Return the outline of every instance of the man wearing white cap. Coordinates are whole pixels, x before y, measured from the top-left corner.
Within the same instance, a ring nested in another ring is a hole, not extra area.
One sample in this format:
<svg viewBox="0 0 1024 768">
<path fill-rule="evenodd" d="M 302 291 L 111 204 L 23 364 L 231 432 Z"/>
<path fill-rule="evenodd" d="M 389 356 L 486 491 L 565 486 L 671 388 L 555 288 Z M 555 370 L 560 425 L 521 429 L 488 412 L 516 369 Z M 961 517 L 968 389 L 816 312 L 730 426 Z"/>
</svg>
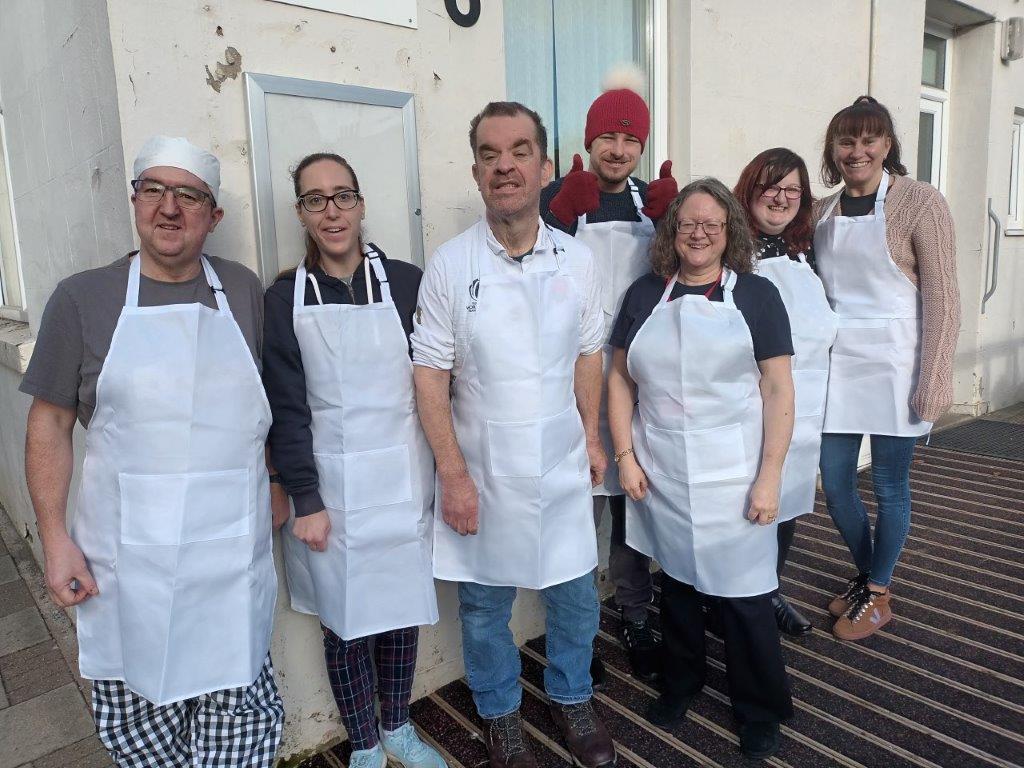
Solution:
<svg viewBox="0 0 1024 768">
<path fill-rule="evenodd" d="M 264 444 L 271 417 L 258 372 L 263 290 L 256 276 L 240 264 L 202 254 L 203 243 L 224 215 L 218 205 L 219 163 L 213 155 L 180 138 L 155 137 L 146 142 L 135 161 L 132 200 L 141 249 L 111 263 L 61 280 L 45 309 L 22 391 L 35 397 L 28 416 L 26 476 L 38 520 L 48 589 L 59 605 L 77 607 L 80 671 L 93 682 L 93 709 L 100 737 L 118 766 L 271 766 L 280 738 L 283 714 L 268 653 L 276 587 L 271 551 L 271 518 Z M 86 429 L 86 452 L 71 534 L 65 524 L 68 490 L 74 464 L 72 435 L 76 418 Z"/>
</svg>

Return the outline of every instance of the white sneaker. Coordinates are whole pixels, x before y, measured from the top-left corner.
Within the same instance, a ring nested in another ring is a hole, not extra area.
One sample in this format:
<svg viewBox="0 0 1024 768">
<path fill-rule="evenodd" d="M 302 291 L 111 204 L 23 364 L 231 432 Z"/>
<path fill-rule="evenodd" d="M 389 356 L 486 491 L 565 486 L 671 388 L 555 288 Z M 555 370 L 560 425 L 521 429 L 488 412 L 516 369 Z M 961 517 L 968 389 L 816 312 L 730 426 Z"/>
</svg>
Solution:
<svg viewBox="0 0 1024 768">
<path fill-rule="evenodd" d="M 385 768 L 388 758 L 381 744 L 380 743 L 369 749 L 352 751 L 349 761 L 348 768 Z"/>
<path fill-rule="evenodd" d="M 410 722 L 407 722 L 392 732 L 381 729 L 381 742 L 387 757 L 406 768 L 447 768 L 447 764 L 438 751 L 421 740 Z"/>
</svg>

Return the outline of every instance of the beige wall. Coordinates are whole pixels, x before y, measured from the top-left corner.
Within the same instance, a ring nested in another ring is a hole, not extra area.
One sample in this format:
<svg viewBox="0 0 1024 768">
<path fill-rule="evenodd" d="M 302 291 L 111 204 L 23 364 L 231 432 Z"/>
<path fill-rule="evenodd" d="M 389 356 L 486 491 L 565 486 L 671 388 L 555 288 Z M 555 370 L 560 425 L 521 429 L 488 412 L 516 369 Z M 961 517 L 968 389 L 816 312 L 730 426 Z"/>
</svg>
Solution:
<svg viewBox="0 0 1024 768">
<path fill-rule="evenodd" d="M 32 330 L 36 328 L 48 297 L 59 280 L 75 272 L 114 260 L 132 246 L 112 52 L 104 0 L 64 1 L 4 0 L 0 28 L 0 92 L 4 117 L 28 320 Z M 0 366 L 0 502 L 39 554 L 38 539 L 23 473 L 25 416 L 31 399 L 17 391 L 22 377 L 9 367 Z M 24 328 L 0 322 L 0 344 L 5 344 L 7 363 L 18 360 L 17 340 L 24 337 Z"/>
<path fill-rule="evenodd" d="M 469 120 L 489 100 L 504 98 L 505 84 L 501 4 L 485 3 L 478 24 L 465 30 L 449 19 L 441 0 L 425 0 L 418 5 L 418 29 L 409 29 L 262 0 L 177 0 L 172 3 L 108 0 L 126 166 L 147 136 L 155 131 L 185 136 L 212 149 L 222 160 L 221 200 L 226 217 L 207 244 L 208 252 L 237 260 L 255 269 L 257 260 L 245 106 L 241 78 L 224 80 L 218 93 L 206 81 L 206 67 L 215 72 L 229 45 L 241 53 L 243 71 L 405 91 L 415 93 L 425 250 L 427 254 L 476 220 L 482 207 L 470 173 L 471 157 L 467 136 Z M 282 582 L 272 652 L 289 716 L 281 756 L 303 754 L 343 735 L 324 671 L 320 632 L 316 620 L 290 611 Z M 437 627 L 422 631 L 416 695 L 433 689 L 463 674 L 454 585 L 440 584 L 441 620 Z M 514 626 L 520 637 L 540 634 L 542 614 L 532 597 L 518 604 Z"/>
</svg>

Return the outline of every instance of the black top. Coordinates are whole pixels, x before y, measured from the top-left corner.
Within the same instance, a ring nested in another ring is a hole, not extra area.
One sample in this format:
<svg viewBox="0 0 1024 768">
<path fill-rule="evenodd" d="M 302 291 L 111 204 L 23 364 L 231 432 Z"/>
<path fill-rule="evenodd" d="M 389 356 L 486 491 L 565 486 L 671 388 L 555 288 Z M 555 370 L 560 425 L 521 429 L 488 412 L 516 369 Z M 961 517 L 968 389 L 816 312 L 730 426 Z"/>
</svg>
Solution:
<svg viewBox="0 0 1024 768">
<path fill-rule="evenodd" d="M 300 350 L 294 331 L 292 315 L 295 273 L 292 269 L 277 278 L 264 296 L 263 380 L 274 419 L 268 437 L 273 465 L 294 503 L 296 516 L 312 514 L 324 508 L 318 489 L 318 477 L 313 455 L 310 408 L 307 403 L 305 379 Z M 411 334 L 422 271 L 414 265 L 400 261 L 392 261 L 381 255 L 392 296 L 407 337 Z M 342 280 L 329 276 L 321 268 L 313 269 L 325 304 L 367 304 L 367 296 L 363 263 L 353 273 L 351 288 Z M 311 283 L 307 280 L 305 295 L 306 306 L 318 303 Z M 371 269 L 371 278 L 375 301 L 380 301 L 379 283 Z"/>
<path fill-rule="evenodd" d="M 615 221 L 639 221 L 640 217 L 633 200 L 628 184 L 622 192 L 614 193 L 600 192 L 600 204 L 597 210 L 587 215 L 587 221 L 593 223 Z M 541 191 L 540 210 L 543 220 L 551 226 L 574 236 L 577 228 L 577 219 L 567 226 L 557 219 L 550 211 L 551 200 L 560 189 L 563 182 L 564 177 L 553 181 Z M 634 178 L 642 201 L 646 204 L 647 183 Z"/>
<path fill-rule="evenodd" d="M 770 258 L 782 256 L 788 256 L 791 260 L 798 261 L 798 256 L 789 253 L 787 245 L 781 235 L 771 235 L 759 233 L 755 244 L 759 249 L 759 258 Z M 809 266 L 816 272 L 816 265 L 812 243 L 803 252 Z"/>
<path fill-rule="evenodd" d="M 750 273 L 738 274 L 733 293 L 733 299 L 749 327 L 752 339 L 755 360 L 760 361 L 774 357 L 794 354 L 789 318 L 780 294 L 774 284 L 766 278 Z M 626 291 L 608 343 L 614 347 L 628 349 L 633 339 L 660 300 L 665 288 L 665 280 L 651 272 L 636 280 Z M 671 293 L 671 300 L 687 294 L 705 295 L 713 283 L 701 286 L 686 286 L 677 282 Z M 719 285 L 711 292 L 710 301 L 722 301 L 722 290 Z"/>
<path fill-rule="evenodd" d="M 842 216 L 849 217 L 864 216 L 872 213 L 875 203 L 877 194 L 877 190 L 870 194 L 858 197 L 850 197 L 845 190 L 841 194 L 839 205 Z"/>
</svg>

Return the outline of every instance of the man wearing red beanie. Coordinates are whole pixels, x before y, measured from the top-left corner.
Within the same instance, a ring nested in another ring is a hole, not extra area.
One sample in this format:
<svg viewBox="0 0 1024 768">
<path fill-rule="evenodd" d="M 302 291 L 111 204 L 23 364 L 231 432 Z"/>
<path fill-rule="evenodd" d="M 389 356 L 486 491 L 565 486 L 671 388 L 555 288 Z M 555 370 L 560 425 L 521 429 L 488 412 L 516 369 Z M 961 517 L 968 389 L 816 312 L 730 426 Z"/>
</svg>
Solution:
<svg viewBox="0 0 1024 768">
<path fill-rule="evenodd" d="M 584 170 L 580 155 L 575 155 L 572 170 L 564 177 L 554 181 L 541 192 L 541 214 L 547 223 L 584 241 L 593 251 L 598 280 L 601 286 L 606 342 L 624 293 L 634 280 L 650 270 L 649 243 L 654 234 L 654 223 L 664 212 L 679 190 L 671 175 L 671 161 L 664 162 L 659 179 L 648 185 L 630 175 L 635 171 L 649 135 L 650 115 L 647 105 L 637 92 L 643 81 L 637 72 L 624 71 L 614 76 L 609 88 L 594 101 L 588 110 L 584 139 L 589 156 L 589 170 Z M 625 497 L 618 481 L 617 464 L 610 462 L 603 483 L 593 489 L 595 522 L 599 524 L 606 502 L 612 511 L 612 529 L 609 569 L 621 618 L 620 638 L 627 649 L 634 675 L 649 682 L 657 677 L 656 643 L 647 621 L 647 607 L 653 596 L 649 558 L 626 546 L 624 519 Z M 600 421 L 601 436 L 609 458 L 614 455 L 607 418 L 606 398 L 602 398 Z M 596 686 L 604 682 L 604 668 L 595 653 L 590 671 Z M 605 346 L 604 371 L 606 381 L 612 353 Z"/>
</svg>

